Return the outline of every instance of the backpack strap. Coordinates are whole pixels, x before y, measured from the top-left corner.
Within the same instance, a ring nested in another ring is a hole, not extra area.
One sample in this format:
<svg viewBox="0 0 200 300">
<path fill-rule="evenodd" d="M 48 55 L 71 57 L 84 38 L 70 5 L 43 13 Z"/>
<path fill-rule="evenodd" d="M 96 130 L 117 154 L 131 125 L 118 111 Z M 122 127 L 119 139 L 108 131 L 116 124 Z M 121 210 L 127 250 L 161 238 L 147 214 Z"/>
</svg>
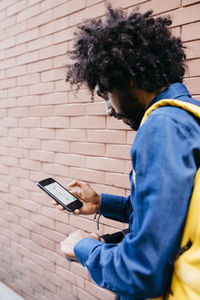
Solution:
<svg viewBox="0 0 200 300">
<path fill-rule="evenodd" d="M 145 113 L 141 122 L 140 126 L 144 125 L 143 124 L 146 120 L 150 114 L 151 112 L 160 107 L 165 106 L 173 106 L 181 108 L 192 114 L 200 119 L 200 107 L 197 106 L 197 105 L 174 99 L 162 99 L 151 106 Z"/>
</svg>

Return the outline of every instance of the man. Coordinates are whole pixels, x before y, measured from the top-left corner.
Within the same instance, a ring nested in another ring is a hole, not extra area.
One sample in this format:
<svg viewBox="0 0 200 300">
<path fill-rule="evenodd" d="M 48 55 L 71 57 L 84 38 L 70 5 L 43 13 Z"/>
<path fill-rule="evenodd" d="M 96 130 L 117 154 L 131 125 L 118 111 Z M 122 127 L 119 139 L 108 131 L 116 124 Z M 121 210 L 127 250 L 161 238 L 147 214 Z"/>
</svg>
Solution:
<svg viewBox="0 0 200 300">
<path fill-rule="evenodd" d="M 93 20 L 80 26 L 72 54 L 75 63 L 68 71 L 67 81 L 79 86 L 85 82 L 92 93 L 96 90 L 98 95 L 105 99 L 108 110 L 108 114 L 122 120 L 133 129 L 138 131 L 131 150 L 132 169 L 130 173 L 130 196 L 126 198 L 113 195 L 103 194 L 99 195 L 87 184 L 76 180 L 68 186 L 83 203 L 83 207 L 74 213 L 79 214 L 91 214 L 98 212 L 106 217 L 130 224 L 130 231 L 118 245 L 108 244 L 103 244 L 96 233 L 89 234 L 82 231 L 77 231 L 69 235 L 61 244 L 61 250 L 65 255 L 75 258 L 87 268 L 94 281 L 100 286 L 108 289 L 121 296 L 121 299 L 141 299 L 157 297 L 165 294 L 169 288 L 173 267 L 170 262 L 175 256 L 180 245 L 184 224 L 193 187 L 194 178 L 200 163 L 200 145 L 199 141 L 200 131 L 198 120 L 193 116 L 181 108 L 169 106 L 161 107 L 152 112 L 144 124 L 140 126 L 143 115 L 148 108 L 161 99 L 171 98 L 191 103 L 200 106 L 198 101 L 193 99 L 183 83 L 185 53 L 180 39 L 172 36 L 168 27 L 172 22 L 167 18 L 153 18 L 150 11 L 144 14 L 134 13 L 127 17 L 120 9 L 114 11 L 109 6 L 106 20 Z M 78 186 L 79 192 L 75 190 Z"/>
</svg>

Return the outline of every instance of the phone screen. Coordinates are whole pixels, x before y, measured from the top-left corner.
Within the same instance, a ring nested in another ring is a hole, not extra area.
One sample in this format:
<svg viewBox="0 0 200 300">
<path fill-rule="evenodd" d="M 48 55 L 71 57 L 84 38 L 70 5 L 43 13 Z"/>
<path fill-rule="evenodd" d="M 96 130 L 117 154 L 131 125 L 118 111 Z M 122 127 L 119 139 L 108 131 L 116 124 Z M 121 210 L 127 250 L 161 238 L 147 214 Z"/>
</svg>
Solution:
<svg viewBox="0 0 200 300">
<path fill-rule="evenodd" d="M 46 189 L 57 198 L 65 205 L 67 205 L 77 200 L 73 195 L 67 192 L 67 190 L 66 190 L 56 182 L 54 182 L 45 186 Z"/>
</svg>

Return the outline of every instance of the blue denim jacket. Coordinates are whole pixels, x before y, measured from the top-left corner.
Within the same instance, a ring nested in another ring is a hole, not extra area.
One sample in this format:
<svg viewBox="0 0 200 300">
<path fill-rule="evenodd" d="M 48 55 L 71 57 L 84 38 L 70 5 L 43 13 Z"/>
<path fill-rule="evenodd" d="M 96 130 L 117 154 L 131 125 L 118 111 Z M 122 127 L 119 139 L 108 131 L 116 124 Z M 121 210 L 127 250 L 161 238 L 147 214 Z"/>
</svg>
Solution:
<svg viewBox="0 0 200 300">
<path fill-rule="evenodd" d="M 184 223 L 193 187 L 194 176 L 200 164 L 200 128 L 198 120 L 181 108 L 168 106 L 159 108 L 152 112 L 146 121 L 139 129 L 131 149 L 132 170 L 130 174 L 130 197 L 124 197 L 106 194 L 102 194 L 100 212 L 106 217 L 129 223 L 130 231 L 119 245 L 105 244 L 90 238 L 86 238 L 77 243 L 74 250 L 77 258 L 88 270 L 93 280 L 100 286 L 119 294 L 123 300 L 133 299 L 150 298 L 161 296 L 168 288 L 170 281 L 173 267 L 170 263 L 180 245 Z M 192 103 L 200 106 L 199 102 L 193 99 L 184 85 L 180 83 L 175 83 L 156 96 L 150 105 L 162 99 L 171 98 Z"/>
</svg>

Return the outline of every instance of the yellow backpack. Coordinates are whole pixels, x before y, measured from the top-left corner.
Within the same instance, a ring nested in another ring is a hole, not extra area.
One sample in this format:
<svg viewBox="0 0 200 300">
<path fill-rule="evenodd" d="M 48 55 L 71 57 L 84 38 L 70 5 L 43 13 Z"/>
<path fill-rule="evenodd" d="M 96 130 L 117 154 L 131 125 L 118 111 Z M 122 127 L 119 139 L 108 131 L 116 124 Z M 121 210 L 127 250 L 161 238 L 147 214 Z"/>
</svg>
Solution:
<svg viewBox="0 0 200 300">
<path fill-rule="evenodd" d="M 185 224 L 184 231 L 180 247 L 183 253 L 175 259 L 174 268 L 171 284 L 170 291 L 165 297 L 154 298 L 154 300 L 200 300 L 200 167 L 195 175 L 194 185 L 189 207 Z M 173 99 L 164 99 L 157 102 L 148 109 L 145 114 L 142 120 L 141 125 L 143 124 L 151 112 L 157 108 L 163 106 L 174 106 L 179 107 L 193 114 L 200 119 L 200 108 L 196 105 Z"/>
</svg>

